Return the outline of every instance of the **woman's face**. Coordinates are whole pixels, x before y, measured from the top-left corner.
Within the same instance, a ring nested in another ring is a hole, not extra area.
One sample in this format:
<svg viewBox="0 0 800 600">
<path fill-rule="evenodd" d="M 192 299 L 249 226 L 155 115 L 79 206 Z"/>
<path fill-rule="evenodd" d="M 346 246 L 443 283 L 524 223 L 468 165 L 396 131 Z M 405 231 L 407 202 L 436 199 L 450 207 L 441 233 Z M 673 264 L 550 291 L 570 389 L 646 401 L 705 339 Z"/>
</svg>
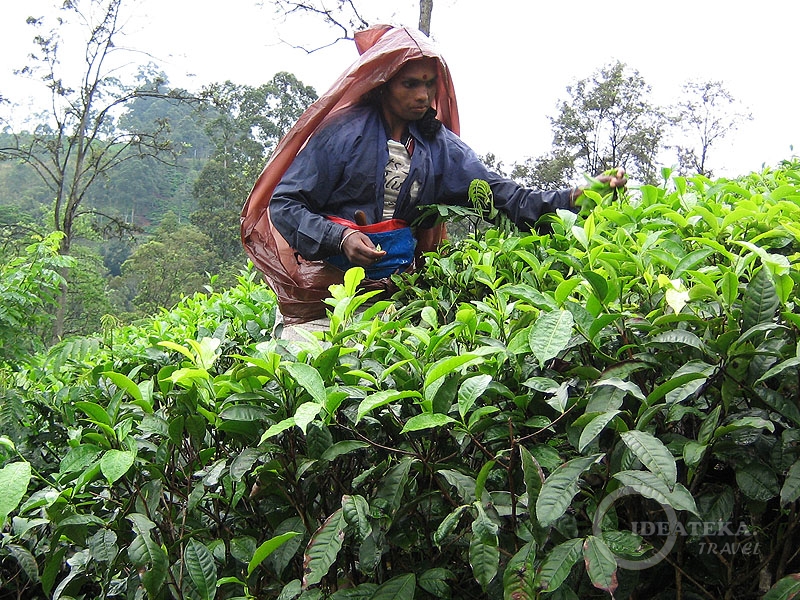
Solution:
<svg viewBox="0 0 800 600">
<path fill-rule="evenodd" d="M 430 107 L 436 94 L 437 72 L 437 64 L 435 59 L 419 59 L 408 63 L 387 83 L 381 102 L 384 115 L 389 123 L 393 124 L 401 121 L 406 122 L 420 119 Z"/>
</svg>

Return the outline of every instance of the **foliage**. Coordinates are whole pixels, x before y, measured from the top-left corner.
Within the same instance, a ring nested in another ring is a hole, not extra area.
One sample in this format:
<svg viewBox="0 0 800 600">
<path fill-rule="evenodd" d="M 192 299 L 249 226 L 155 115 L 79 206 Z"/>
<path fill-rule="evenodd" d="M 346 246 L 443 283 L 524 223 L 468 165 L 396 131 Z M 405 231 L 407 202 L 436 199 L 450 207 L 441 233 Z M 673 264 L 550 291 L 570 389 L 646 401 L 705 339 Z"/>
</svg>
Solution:
<svg viewBox="0 0 800 600">
<path fill-rule="evenodd" d="M 74 264 L 69 257 L 61 257 L 58 252 L 61 234 L 55 233 L 44 239 L 29 245 L 21 256 L 3 260 L 0 264 L 0 366 L 21 362 L 33 352 L 43 348 L 42 335 L 51 318 L 50 311 L 55 305 L 62 278 L 58 271 Z"/>
<path fill-rule="evenodd" d="M 574 168 L 574 158 L 562 149 L 536 158 L 529 158 L 521 164 L 515 164 L 510 177 L 528 187 L 534 189 L 561 189 L 570 187 Z"/>
<path fill-rule="evenodd" d="M 215 144 L 215 150 L 195 181 L 192 193 L 197 202 L 197 209 L 191 215 L 191 222 L 212 238 L 214 249 L 222 263 L 228 264 L 237 260 L 244 261 L 239 225 L 239 216 L 243 199 L 247 197 L 267 158 L 283 136 L 311 103 L 317 99 L 314 89 L 304 85 L 289 73 L 282 72 L 275 75 L 270 82 L 256 88 L 227 82 L 209 87 L 203 93 L 207 137 Z"/>
<path fill-rule="evenodd" d="M 796 161 L 734 180 L 678 177 L 664 171 L 664 184 L 643 186 L 629 195 L 599 197 L 586 218 L 563 211 L 551 217 L 547 234 L 517 234 L 490 229 L 429 255 L 425 270 L 401 279 L 397 297 L 372 303 L 357 288 L 364 271 L 349 270 L 342 285 L 331 287 L 329 332 L 302 342 L 273 341 L 269 335 L 274 298 L 249 275 L 225 294 L 193 297 L 139 327 L 109 328 L 103 340 L 66 342 L 16 377 L 14 392 L 32 401 L 4 404 L 0 415 L 15 411 L 32 426 L 0 443 L 7 458 L 0 480 L 28 480 L 26 489 L 0 487 L 0 514 L 8 513 L 1 545 L 3 587 L 20 594 L 66 597 L 229 598 L 564 598 L 752 598 L 787 599 L 796 593 L 800 568 L 795 541 L 800 493 L 797 285 L 800 281 L 800 164 Z M 666 520 L 681 527 L 671 553 L 644 570 L 619 566 L 656 557 L 664 538 L 639 526 Z"/>
<path fill-rule="evenodd" d="M 653 183 L 657 176 L 655 160 L 659 150 L 667 120 L 650 101 L 650 88 L 638 72 L 618 61 L 601 68 L 591 76 L 566 88 L 570 99 L 560 102 L 557 116 L 551 119 L 554 135 L 554 161 L 545 162 L 546 167 L 560 166 L 565 154 L 572 157 L 574 169 L 594 175 L 613 167 L 622 166 L 637 181 Z"/>
<path fill-rule="evenodd" d="M 166 220 L 156 231 L 153 239 L 139 246 L 122 265 L 120 278 L 114 282 L 116 289 L 120 290 L 126 301 L 125 309 L 139 315 L 153 314 L 160 307 L 172 307 L 180 300 L 181 296 L 201 291 L 208 280 L 208 272 L 216 272 L 215 257 L 211 238 L 193 225 L 184 225 L 170 228 Z"/>
<path fill-rule="evenodd" d="M 122 130 L 116 124 L 117 113 L 129 102 L 141 96 L 156 97 L 164 95 L 158 90 L 142 88 L 124 83 L 117 75 L 121 64 L 115 60 L 121 48 L 118 44 L 121 34 L 122 0 L 82 0 L 74 2 L 64 2 L 57 27 L 44 33 L 42 19 L 29 18 L 28 23 L 38 29 L 33 41 L 37 50 L 31 57 L 31 63 L 20 70 L 23 74 L 39 77 L 50 93 L 50 110 L 31 135 L 12 135 L 11 142 L 0 147 L 0 160 L 18 160 L 32 168 L 50 192 L 53 202 L 49 228 L 62 232 L 60 252 L 68 256 L 80 218 L 107 221 L 110 217 L 88 207 L 85 202 L 89 190 L 101 183 L 108 173 L 131 159 L 145 157 L 165 157 L 172 149 L 166 136 L 167 122 L 152 123 L 149 129 Z M 80 23 L 85 37 L 80 48 L 85 59 L 76 77 L 63 62 L 69 52 L 66 33 L 71 23 Z M 54 338 L 59 339 L 64 330 L 63 308 L 66 304 L 66 286 L 62 286 L 61 297 L 54 325 Z M 65 271 L 61 273 L 66 280 L 69 272 Z M 115 220 L 119 226 L 125 226 L 121 220 Z"/>
<path fill-rule="evenodd" d="M 674 146 L 678 154 L 679 168 L 685 173 L 695 173 L 711 177 L 712 174 L 708 167 L 708 155 L 713 146 L 718 146 L 723 139 L 737 128 L 743 120 L 752 120 L 752 115 L 744 113 L 732 96 L 719 81 L 708 81 L 702 82 L 690 81 L 683 85 L 683 95 L 674 108 L 675 112 L 674 119 L 682 134 L 681 141 Z M 690 140 L 695 142 L 694 146 L 687 144 Z"/>
</svg>

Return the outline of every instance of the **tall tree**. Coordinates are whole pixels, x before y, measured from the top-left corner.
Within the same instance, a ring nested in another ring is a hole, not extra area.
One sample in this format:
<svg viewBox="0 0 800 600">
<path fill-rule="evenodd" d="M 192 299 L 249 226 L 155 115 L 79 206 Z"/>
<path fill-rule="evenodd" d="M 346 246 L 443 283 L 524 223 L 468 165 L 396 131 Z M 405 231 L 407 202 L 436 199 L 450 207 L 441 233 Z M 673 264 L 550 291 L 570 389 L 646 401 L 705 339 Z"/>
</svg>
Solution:
<svg viewBox="0 0 800 600">
<path fill-rule="evenodd" d="M 536 189 L 554 189 L 570 187 L 574 168 L 574 159 L 563 150 L 559 150 L 537 157 L 528 159 L 521 163 L 514 163 L 510 177 L 528 187 Z"/>
<path fill-rule="evenodd" d="M 63 233 L 59 250 L 62 255 L 69 255 L 76 235 L 75 223 L 82 218 L 107 219 L 108 215 L 86 205 L 87 193 L 124 161 L 147 156 L 164 157 L 170 150 L 166 122 L 153 122 L 149 128 L 119 129 L 115 118 L 128 102 L 141 96 L 164 97 L 159 89 L 126 84 L 119 77 L 123 49 L 119 43 L 122 35 L 121 18 L 123 0 L 72 0 L 64 3 L 56 26 L 48 32 L 43 31 L 44 20 L 29 18 L 27 22 L 38 30 L 34 40 L 36 51 L 30 55 L 30 63 L 21 70 L 22 74 L 39 77 L 49 91 L 49 110 L 38 118 L 40 123 L 31 136 L 12 136 L 12 142 L 0 147 L 0 159 L 20 160 L 33 168 L 52 194 L 52 229 Z M 78 30 L 87 34 L 80 47 L 85 62 L 77 75 L 69 61 L 70 45 Z M 64 314 L 68 276 L 66 270 L 53 330 L 54 338 L 60 338 L 64 329 Z"/>
<path fill-rule="evenodd" d="M 205 90 L 203 96 L 208 102 L 206 133 L 215 146 L 211 159 L 205 164 L 192 190 L 199 208 L 191 215 L 191 222 L 212 238 L 216 253 L 224 264 L 244 257 L 239 230 L 239 217 L 242 205 L 267 158 L 278 142 L 317 96 L 313 88 L 304 85 L 289 73 L 280 72 L 268 83 L 256 88 L 227 82 L 211 86 Z"/>
<path fill-rule="evenodd" d="M 557 116 L 551 119 L 554 133 L 554 152 L 556 156 L 568 156 L 572 158 L 573 172 L 596 174 L 616 166 L 624 166 L 631 176 L 645 182 L 652 182 L 656 175 L 655 161 L 666 125 L 666 118 L 662 111 L 649 102 L 650 88 L 636 70 L 629 70 L 624 63 L 617 61 L 598 70 L 591 76 L 567 87 L 568 99 L 561 102 Z"/>
<path fill-rule="evenodd" d="M 353 0 L 337 0 L 333 2 L 327 2 L 323 0 L 272 0 L 277 11 L 287 15 L 302 13 L 315 15 L 337 32 L 337 36 L 321 44 L 317 43 L 313 46 L 301 45 L 296 46 L 310 53 L 331 46 L 341 40 L 352 40 L 354 33 L 388 17 L 387 5 L 391 10 L 394 6 L 381 3 L 381 11 L 377 13 L 368 13 L 368 3 L 364 0 L 357 2 Z M 434 0 L 413 0 L 414 5 L 418 3 L 419 12 L 418 27 L 425 35 L 430 35 Z"/>
<path fill-rule="evenodd" d="M 687 82 L 682 89 L 682 96 L 674 108 L 674 122 L 680 133 L 680 142 L 672 145 L 678 156 L 679 170 L 684 173 L 692 172 L 710 177 L 712 173 L 708 166 L 708 158 L 710 150 L 729 134 L 736 130 L 742 121 L 752 120 L 752 115 L 744 109 L 724 87 L 721 81 L 706 81 L 702 82 Z"/>
<path fill-rule="evenodd" d="M 115 286 L 127 289 L 132 298 L 128 298 L 139 315 L 153 314 L 162 307 L 172 307 L 183 296 L 202 291 L 209 280 L 209 272 L 214 264 L 214 255 L 211 238 L 192 225 L 178 225 L 176 216 L 167 214 L 155 234 L 154 239 L 138 247 L 122 265 L 121 281 Z"/>
</svg>

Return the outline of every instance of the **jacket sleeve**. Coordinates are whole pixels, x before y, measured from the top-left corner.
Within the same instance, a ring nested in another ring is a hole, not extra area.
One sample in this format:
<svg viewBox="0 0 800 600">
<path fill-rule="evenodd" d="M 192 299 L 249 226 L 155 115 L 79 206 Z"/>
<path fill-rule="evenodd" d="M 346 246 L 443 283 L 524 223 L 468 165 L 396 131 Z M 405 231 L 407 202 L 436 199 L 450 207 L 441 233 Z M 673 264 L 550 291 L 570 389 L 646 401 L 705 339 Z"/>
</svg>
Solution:
<svg viewBox="0 0 800 600">
<path fill-rule="evenodd" d="M 542 215 L 561 209 L 573 210 L 570 199 L 572 189 L 556 190 L 538 190 L 530 189 L 487 169 L 474 151 L 452 132 L 446 131 L 445 155 L 445 165 L 442 180 L 444 184 L 442 194 L 449 201 L 461 204 L 468 204 L 468 190 L 472 179 L 482 179 L 489 183 L 493 194 L 495 207 L 505 213 L 517 226 L 531 228 Z"/>
<path fill-rule="evenodd" d="M 334 157 L 336 153 L 326 150 L 327 136 L 312 136 L 307 145 L 296 157 L 275 189 L 269 205 L 270 217 L 274 225 L 291 247 L 307 260 L 320 260 L 339 253 L 339 245 L 346 228 L 324 217 L 326 203 L 341 168 Z"/>
</svg>

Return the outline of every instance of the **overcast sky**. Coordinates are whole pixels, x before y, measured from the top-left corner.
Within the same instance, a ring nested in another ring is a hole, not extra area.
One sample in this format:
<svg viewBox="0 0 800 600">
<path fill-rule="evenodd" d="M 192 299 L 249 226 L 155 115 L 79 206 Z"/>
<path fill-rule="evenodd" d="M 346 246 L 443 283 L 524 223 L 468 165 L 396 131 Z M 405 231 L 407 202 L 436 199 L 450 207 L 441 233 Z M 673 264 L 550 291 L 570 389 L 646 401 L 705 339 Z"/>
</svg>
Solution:
<svg viewBox="0 0 800 600">
<path fill-rule="evenodd" d="M 740 175 L 800 153 L 800 118 L 798 112 L 800 81 L 796 73 L 798 55 L 796 25 L 800 20 L 800 3 L 795 0 L 763 0 L 753 3 L 712 0 L 622 0 L 606 5 L 586 0 L 547 2 L 527 0 L 434 0 L 432 35 L 451 69 L 459 101 L 463 139 L 480 154 L 494 152 L 506 165 L 548 152 L 553 141 L 549 118 L 556 115 L 556 102 L 567 98 L 566 87 L 618 59 L 637 71 L 652 88 L 654 102 L 664 105 L 676 100 L 682 84 L 689 80 L 719 80 L 755 118 L 710 152 L 710 165 L 718 175 Z M 203 84 L 227 80 L 255 86 L 269 81 L 277 71 L 289 71 L 321 94 L 357 56 L 353 42 L 339 42 L 336 46 L 310 54 L 289 47 L 278 39 L 310 44 L 327 34 L 308 19 L 304 28 L 288 27 L 269 5 L 260 8 L 254 0 L 129 0 L 129 9 L 136 12 L 126 25 L 127 44 L 151 54 L 175 85 L 198 90 Z M 30 49 L 31 29 L 25 25 L 25 16 L 45 14 L 53 0 L 0 0 L 0 95 L 19 101 L 22 89 L 10 85 L 12 69 L 22 66 Z M 416 25 L 418 14 L 413 0 L 361 0 L 372 18 L 397 24 Z"/>
</svg>

